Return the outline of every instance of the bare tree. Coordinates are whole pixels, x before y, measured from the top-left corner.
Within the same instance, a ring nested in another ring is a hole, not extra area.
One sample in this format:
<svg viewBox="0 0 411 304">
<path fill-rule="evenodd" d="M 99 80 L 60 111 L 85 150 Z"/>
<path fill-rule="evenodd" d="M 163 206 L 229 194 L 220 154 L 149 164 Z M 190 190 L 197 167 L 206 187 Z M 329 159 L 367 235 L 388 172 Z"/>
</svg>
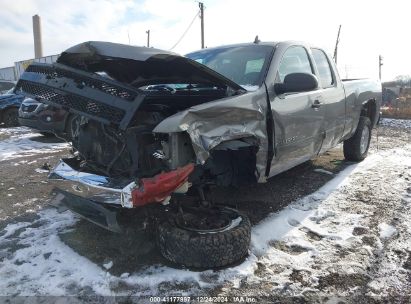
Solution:
<svg viewBox="0 0 411 304">
<path fill-rule="evenodd" d="M 409 75 L 400 75 L 395 77 L 395 82 L 396 80 L 397 85 L 406 86 L 411 86 L 411 76 Z"/>
</svg>

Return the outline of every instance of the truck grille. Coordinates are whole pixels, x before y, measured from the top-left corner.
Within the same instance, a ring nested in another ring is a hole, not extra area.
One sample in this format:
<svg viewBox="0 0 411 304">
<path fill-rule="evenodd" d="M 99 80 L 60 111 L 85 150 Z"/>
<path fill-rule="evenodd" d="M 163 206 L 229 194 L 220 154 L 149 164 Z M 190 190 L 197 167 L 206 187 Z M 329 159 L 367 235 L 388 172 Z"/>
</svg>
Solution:
<svg viewBox="0 0 411 304">
<path fill-rule="evenodd" d="M 120 123 L 125 114 L 123 110 L 88 99 L 84 97 L 72 95 L 73 94 L 67 95 L 59 94 L 56 90 L 50 89 L 48 87 L 24 80 L 21 79 L 18 83 L 16 89 L 35 96 L 41 99 L 48 100 L 61 106 L 64 108 L 69 108 L 94 116 L 98 116 L 111 122 Z"/>
<path fill-rule="evenodd" d="M 84 77 L 76 73 L 56 67 L 50 66 L 30 65 L 26 70 L 26 72 L 30 72 L 47 75 L 51 78 L 56 78 L 66 77 L 74 80 L 75 82 L 88 87 L 99 90 L 111 95 L 124 99 L 128 101 L 132 101 L 136 98 L 137 94 L 130 90 L 111 84 L 95 79 Z"/>
<path fill-rule="evenodd" d="M 83 115 L 89 118 L 108 125 L 113 124 L 117 125 L 120 129 L 125 130 L 133 119 L 134 115 L 146 96 L 144 92 L 136 88 L 108 78 L 98 74 L 75 69 L 71 67 L 56 63 L 52 64 L 38 63 L 32 63 L 21 76 L 19 82 L 17 83 L 16 90 L 32 98 L 50 105 L 59 107 L 76 114 Z"/>
</svg>

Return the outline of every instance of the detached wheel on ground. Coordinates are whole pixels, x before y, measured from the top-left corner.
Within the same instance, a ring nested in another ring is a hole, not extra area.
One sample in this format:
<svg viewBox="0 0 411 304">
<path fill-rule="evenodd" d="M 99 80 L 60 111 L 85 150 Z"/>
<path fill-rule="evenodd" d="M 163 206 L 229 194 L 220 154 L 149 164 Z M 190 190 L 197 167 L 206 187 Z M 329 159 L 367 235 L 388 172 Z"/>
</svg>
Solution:
<svg viewBox="0 0 411 304">
<path fill-rule="evenodd" d="M 174 214 L 165 221 L 159 224 L 157 236 L 157 242 L 162 255 L 171 262 L 189 267 L 202 268 L 213 268 L 226 266 L 234 263 L 242 259 L 247 255 L 251 237 L 251 225 L 249 219 L 244 215 L 233 209 L 226 207 L 216 208 L 218 207 L 200 209 L 194 209 L 186 210 L 182 213 Z"/>
<path fill-rule="evenodd" d="M 369 147 L 371 136 L 371 120 L 367 117 L 361 116 L 355 133 L 352 137 L 344 141 L 343 146 L 344 155 L 346 160 L 353 161 L 360 161 L 364 160 L 367 155 Z"/>
<path fill-rule="evenodd" d="M 18 109 L 16 108 L 11 108 L 7 110 L 6 110 L 3 115 L 3 121 L 6 127 L 15 127 L 19 126 L 18 119 Z"/>
</svg>

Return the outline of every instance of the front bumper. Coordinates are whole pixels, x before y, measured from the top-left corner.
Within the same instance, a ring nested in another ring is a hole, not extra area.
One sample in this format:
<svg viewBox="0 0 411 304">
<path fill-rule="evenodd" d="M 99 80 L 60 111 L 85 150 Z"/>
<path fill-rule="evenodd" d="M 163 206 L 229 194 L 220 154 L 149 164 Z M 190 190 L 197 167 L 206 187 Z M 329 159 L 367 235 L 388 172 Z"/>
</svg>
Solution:
<svg viewBox="0 0 411 304">
<path fill-rule="evenodd" d="M 132 208 L 133 207 L 131 195 L 131 190 L 136 186 L 134 182 L 129 180 L 111 179 L 111 178 L 95 174 L 79 171 L 74 169 L 76 159 L 62 159 L 56 167 L 52 171 L 49 176 L 49 180 L 59 189 L 70 194 L 72 194 L 84 199 L 90 200 L 98 203 L 112 205 L 116 205 L 128 208 Z"/>
<path fill-rule="evenodd" d="M 118 224 L 116 217 L 117 213 L 115 209 L 119 207 L 131 208 L 145 205 L 151 203 L 158 203 L 167 201 L 172 193 L 183 193 L 187 191 L 189 186 L 187 179 L 189 174 L 193 171 L 194 165 L 190 164 L 172 171 L 159 174 L 151 178 L 144 178 L 139 180 L 139 186 L 136 182 L 124 179 L 115 179 L 91 173 L 84 172 L 74 169 L 79 167 L 78 160 L 73 158 L 69 159 L 62 159 L 49 175 L 49 179 L 55 186 L 53 192 L 55 196 L 50 203 L 59 208 L 63 207 L 67 208 L 94 223 L 109 230 L 116 232 L 121 232 L 121 228 Z"/>
<path fill-rule="evenodd" d="M 64 211 L 68 209 L 84 218 L 89 221 L 111 231 L 119 233 L 123 231 L 122 230 L 117 220 L 117 210 L 108 206 L 103 205 L 81 197 L 57 188 L 53 190 L 54 196 L 50 203 L 52 205 L 60 210 Z"/>
<path fill-rule="evenodd" d="M 58 189 L 85 199 L 104 204 L 113 205 L 119 205 L 126 208 L 140 207 L 152 203 L 164 203 L 168 201 L 172 193 L 183 193 L 187 192 L 190 185 L 188 181 L 188 176 L 194 171 L 194 164 L 190 163 L 185 166 L 166 172 L 162 172 L 150 178 L 142 178 L 137 181 L 127 179 L 113 178 L 76 170 L 80 162 L 74 158 L 61 160 L 49 175 L 49 180 L 53 182 Z"/>
</svg>

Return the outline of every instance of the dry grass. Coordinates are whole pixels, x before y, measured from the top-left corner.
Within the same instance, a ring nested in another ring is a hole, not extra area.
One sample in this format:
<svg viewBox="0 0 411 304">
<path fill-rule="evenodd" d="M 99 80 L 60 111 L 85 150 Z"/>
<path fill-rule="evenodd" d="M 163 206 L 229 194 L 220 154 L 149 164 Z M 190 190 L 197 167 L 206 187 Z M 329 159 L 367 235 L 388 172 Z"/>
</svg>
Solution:
<svg viewBox="0 0 411 304">
<path fill-rule="evenodd" d="M 393 118 L 406 119 L 411 119 L 411 108 L 406 109 L 392 108 L 385 107 L 381 109 L 383 117 Z"/>
<path fill-rule="evenodd" d="M 407 96 L 408 97 L 401 97 L 394 101 L 390 107 L 382 107 L 381 109 L 383 117 L 397 118 L 406 119 L 411 119 L 411 98 Z"/>
</svg>

